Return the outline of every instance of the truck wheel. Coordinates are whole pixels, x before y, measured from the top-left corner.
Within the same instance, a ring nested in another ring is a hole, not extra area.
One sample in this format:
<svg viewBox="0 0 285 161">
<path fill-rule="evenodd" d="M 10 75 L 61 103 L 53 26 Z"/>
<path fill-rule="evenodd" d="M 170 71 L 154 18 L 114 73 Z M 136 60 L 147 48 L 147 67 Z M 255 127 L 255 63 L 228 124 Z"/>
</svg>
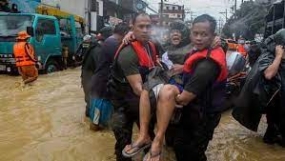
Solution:
<svg viewBox="0 0 285 161">
<path fill-rule="evenodd" d="M 46 74 L 54 72 L 59 71 L 59 66 L 57 62 L 54 60 L 52 59 L 48 61 L 45 67 L 45 72 Z"/>
</svg>

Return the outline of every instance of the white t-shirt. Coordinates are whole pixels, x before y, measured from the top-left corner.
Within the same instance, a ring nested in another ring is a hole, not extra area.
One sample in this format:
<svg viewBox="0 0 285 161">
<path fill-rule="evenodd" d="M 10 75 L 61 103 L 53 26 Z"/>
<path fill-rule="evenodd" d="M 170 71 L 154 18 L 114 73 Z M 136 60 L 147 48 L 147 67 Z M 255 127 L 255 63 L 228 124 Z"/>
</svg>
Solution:
<svg viewBox="0 0 285 161">
<path fill-rule="evenodd" d="M 167 64 L 167 66 L 169 70 L 172 69 L 174 64 L 173 63 L 170 59 L 169 60 L 168 54 L 166 51 L 162 56 L 162 61 L 166 66 Z"/>
</svg>

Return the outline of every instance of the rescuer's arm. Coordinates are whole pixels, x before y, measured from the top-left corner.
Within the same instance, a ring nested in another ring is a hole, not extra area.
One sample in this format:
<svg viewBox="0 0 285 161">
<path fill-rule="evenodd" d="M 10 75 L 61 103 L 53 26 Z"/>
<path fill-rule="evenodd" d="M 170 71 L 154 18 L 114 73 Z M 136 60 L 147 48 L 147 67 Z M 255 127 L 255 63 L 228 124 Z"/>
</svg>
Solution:
<svg viewBox="0 0 285 161">
<path fill-rule="evenodd" d="M 189 79 L 184 88 L 183 92 L 176 97 L 176 102 L 181 105 L 185 105 L 184 106 L 188 104 L 193 100 L 199 95 L 206 91 L 207 87 L 209 87 L 211 83 L 213 83 L 217 78 L 220 72 L 220 69 L 216 63 L 211 60 L 206 59 L 198 63 L 191 78 Z"/>
<path fill-rule="evenodd" d="M 35 62 L 39 61 L 35 58 L 35 54 L 33 46 L 28 43 L 27 43 L 25 47 L 25 48 L 27 55 L 31 58 L 29 59 L 33 59 L 31 60 Z"/>
<path fill-rule="evenodd" d="M 132 88 L 133 92 L 139 97 L 142 91 L 142 87 L 143 83 L 142 80 L 138 67 L 139 61 L 136 55 L 132 49 L 123 49 L 120 53 L 118 58 L 118 62 L 127 80 Z"/>
<path fill-rule="evenodd" d="M 140 74 L 136 74 L 134 75 L 130 75 L 126 77 L 132 88 L 134 93 L 138 96 L 140 96 L 143 89 L 142 87 L 143 85 L 142 79 Z"/>
<path fill-rule="evenodd" d="M 270 80 L 277 74 L 282 58 L 284 54 L 284 50 L 283 46 L 279 45 L 278 44 L 275 48 L 275 58 L 272 64 L 264 71 L 264 75 L 266 79 Z"/>
</svg>

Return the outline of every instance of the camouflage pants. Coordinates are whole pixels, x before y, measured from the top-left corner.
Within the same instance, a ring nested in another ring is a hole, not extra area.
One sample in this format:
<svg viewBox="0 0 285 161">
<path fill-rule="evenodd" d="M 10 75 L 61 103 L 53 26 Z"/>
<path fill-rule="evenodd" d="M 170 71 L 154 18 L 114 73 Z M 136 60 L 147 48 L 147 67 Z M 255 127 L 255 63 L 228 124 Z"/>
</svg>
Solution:
<svg viewBox="0 0 285 161">
<path fill-rule="evenodd" d="M 89 116 L 89 112 L 88 112 L 90 101 L 90 95 L 91 85 L 92 81 L 91 83 L 91 78 L 93 74 L 93 73 L 86 71 L 82 71 L 81 78 L 81 83 L 83 88 L 84 94 L 84 99 L 86 103 L 86 107 L 85 114 L 88 118 Z"/>
<path fill-rule="evenodd" d="M 119 161 L 132 161 L 132 159 L 130 158 L 126 158 L 122 155 L 122 151 L 125 147 L 127 145 L 132 143 L 133 126 L 135 122 L 139 127 L 139 100 L 135 100 L 137 101 L 123 102 L 119 101 L 119 102 L 115 101 L 111 101 L 114 107 L 114 113 L 113 113 L 111 122 L 112 130 L 115 136 L 116 141 L 115 146 L 115 150 L 116 160 Z M 151 138 L 154 138 L 154 134 L 153 130 L 154 128 L 154 124 L 151 124 L 149 132 Z"/>
<path fill-rule="evenodd" d="M 174 139 L 174 148 L 177 160 L 180 161 L 206 161 L 207 159 L 205 152 L 209 143 L 212 138 L 215 129 L 219 122 L 221 117 L 220 113 L 209 114 L 205 114 L 201 115 L 201 113 L 195 111 L 188 108 L 183 109 L 183 114 L 182 119 L 180 124 L 177 128 L 176 135 Z"/>
</svg>

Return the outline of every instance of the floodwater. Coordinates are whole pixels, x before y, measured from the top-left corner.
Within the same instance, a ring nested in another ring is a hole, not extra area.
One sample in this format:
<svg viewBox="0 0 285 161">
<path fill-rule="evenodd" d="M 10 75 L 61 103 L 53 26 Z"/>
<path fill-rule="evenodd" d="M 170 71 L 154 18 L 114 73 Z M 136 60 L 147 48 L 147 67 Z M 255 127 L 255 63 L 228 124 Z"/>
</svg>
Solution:
<svg viewBox="0 0 285 161">
<path fill-rule="evenodd" d="M 114 137 L 112 133 L 108 130 L 96 133 L 89 130 L 89 123 L 83 116 L 85 105 L 83 98 L 83 94 L 80 83 L 80 69 L 77 68 L 47 75 L 40 75 L 39 80 L 32 85 L 22 88 L 18 87 L 16 82 L 20 82 L 20 77 L 4 75 L 0 75 L 0 155 L 0 161 L 110 161 L 115 160 L 113 155 Z M 230 112 L 225 112 L 220 124 L 215 132 L 214 138 L 211 142 L 207 152 L 209 161 L 285 161 L 285 150 L 276 145 L 270 146 L 262 143 L 262 136 L 266 127 L 264 120 L 258 133 L 251 132 L 242 127 L 231 117 Z M 170 161 L 175 160 L 172 154 L 167 149 L 164 154 L 166 161 Z"/>
</svg>

